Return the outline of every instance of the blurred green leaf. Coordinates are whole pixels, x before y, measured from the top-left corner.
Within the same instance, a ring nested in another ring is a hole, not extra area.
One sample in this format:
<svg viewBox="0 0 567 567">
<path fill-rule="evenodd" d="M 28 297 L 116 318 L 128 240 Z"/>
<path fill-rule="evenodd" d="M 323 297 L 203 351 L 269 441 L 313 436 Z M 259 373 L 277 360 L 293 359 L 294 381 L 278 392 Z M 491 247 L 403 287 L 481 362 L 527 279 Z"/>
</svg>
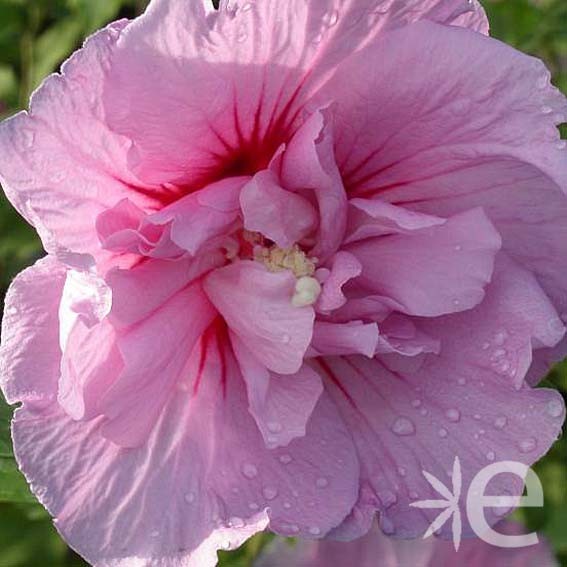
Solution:
<svg viewBox="0 0 567 567">
<path fill-rule="evenodd" d="M 58 22 L 40 35 L 36 42 L 34 50 L 35 56 L 33 68 L 33 84 L 34 88 L 49 74 L 56 70 L 60 64 L 74 48 L 79 42 L 83 34 L 82 22 L 73 16 Z"/>
<path fill-rule="evenodd" d="M 28 487 L 26 480 L 19 471 L 12 451 L 10 429 L 10 423 L 12 412 L 12 408 L 6 404 L 0 396 L 0 502 L 36 502 Z"/>
</svg>

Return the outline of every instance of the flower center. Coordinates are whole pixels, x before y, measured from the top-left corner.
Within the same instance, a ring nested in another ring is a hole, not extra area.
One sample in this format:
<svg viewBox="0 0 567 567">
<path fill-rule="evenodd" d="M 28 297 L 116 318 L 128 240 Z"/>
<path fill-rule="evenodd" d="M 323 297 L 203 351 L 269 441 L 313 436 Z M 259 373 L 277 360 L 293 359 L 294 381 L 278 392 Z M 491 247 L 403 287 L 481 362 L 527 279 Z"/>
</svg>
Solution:
<svg viewBox="0 0 567 567">
<path fill-rule="evenodd" d="M 252 256 L 254 260 L 261 263 L 271 272 L 290 271 L 297 278 L 294 294 L 291 299 L 291 303 L 297 308 L 314 304 L 317 300 L 321 292 L 321 286 L 319 282 L 314 276 L 316 270 L 317 258 L 311 258 L 296 244 L 289 248 L 282 248 L 266 240 L 261 234 L 243 230 L 242 239 L 252 247 Z"/>
</svg>

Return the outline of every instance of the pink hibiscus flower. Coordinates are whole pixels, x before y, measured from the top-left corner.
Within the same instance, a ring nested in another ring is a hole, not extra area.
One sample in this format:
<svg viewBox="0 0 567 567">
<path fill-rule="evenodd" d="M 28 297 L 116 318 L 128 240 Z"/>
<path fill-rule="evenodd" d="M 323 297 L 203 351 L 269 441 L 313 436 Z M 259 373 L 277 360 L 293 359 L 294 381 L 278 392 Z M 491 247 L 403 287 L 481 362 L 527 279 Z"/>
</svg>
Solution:
<svg viewBox="0 0 567 567">
<path fill-rule="evenodd" d="M 13 435 L 17 458 L 36 495 L 55 518 L 61 535 L 93 565 L 213 566 L 218 548 L 231 549 L 265 527 L 281 535 L 351 539 L 365 534 L 378 513 L 383 531 L 401 537 L 419 537 L 438 512 L 410 507 L 410 502 L 435 496 L 421 469 L 444 480 L 458 455 L 465 483 L 493 460 L 537 461 L 557 438 L 564 418 L 564 404 L 556 392 L 531 387 L 566 348 L 567 290 L 567 156 L 555 125 L 567 115 L 567 101 L 552 85 L 542 63 L 487 37 L 487 22 L 479 3 L 460 0 L 268 0 L 214 9 L 208 1 L 154 0 L 145 14 L 133 22 L 119 21 L 97 34 L 33 95 L 30 108 L 0 126 L 0 175 L 8 198 L 38 231 L 49 255 L 17 277 L 7 296 L 2 337 L 2 389 L 9 403 L 23 403 L 14 416 Z M 493 484 L 498 493 L 522 491 L 520 479 L 505 475 Z M 501 509 L 487 513 L 494 523 Z"/>
<path fill-rule="evenodd" d="M 328 567 L 333 564 L 339 567 L 452 567 L 459 565 L 470 567 L 554 567 L 558 565 L 547 542 L 542 540 L 536 545 L 527 548 L 515 549 L 494 547 L 478 539 L 467 540 L 457 554 L 454 549 L 452 543 L 432 538 L 426 540 L 400 541 L 384 536 L 380 530 L 374 527 L 366 536 L 350 543 L 342 543 L 330 541 L 301 541 L 292 547 L 283 540 L 277 540 L 266 549 L 256 563 L 254 567 Z M 506 535 L 520 535 L 525 533 L 525 529 L 520 525 L 512 522 L 501 522 L 497 527 L 499 532 Z"/>
</svg>

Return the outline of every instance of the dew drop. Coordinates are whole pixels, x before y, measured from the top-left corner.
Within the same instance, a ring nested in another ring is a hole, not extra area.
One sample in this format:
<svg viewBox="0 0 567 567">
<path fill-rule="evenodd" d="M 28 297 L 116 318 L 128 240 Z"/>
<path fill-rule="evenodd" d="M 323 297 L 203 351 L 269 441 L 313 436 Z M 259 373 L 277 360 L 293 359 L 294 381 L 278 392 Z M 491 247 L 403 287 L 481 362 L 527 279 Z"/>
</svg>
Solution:
<svg viewBox="0 0 567 567">
<path fill-rule="evenodd" d="M 281 424 L 277 422 L 269 422 L 267 425 L 268 430 L 272 433 L 279 433 L 281 432 L 283 428 Z"/>
<path fill-rule="evenodd" d="M 382 490 L 377 493 L 377 495 L 384 508 L 388 509 L 396 503 L 398 499 L 395 493 L 389 490 Z"/>
<path fill-rule="evenodd" d="M 282 343 L 288 345 L 286 344 L 290 344 L 291 340 L 291 336 L 288 334 L 284 334 L 282 337 Z"/>
<path fill-rule="evenodd" d="M 558 150 L 562 150 L 566 148 L 567 148 L 567 140 L 561 140 L 557 142 L 556 147 Z"/>
<path fill-rule="evenodd" d="M 191 492 L 188 492 L 184 497 L 185 501 L 189 504 L 192 504 L 195 500 L 195 493 Z"/>
<path fill-rule="evenodd" d="M 445 414 L 448 420 L 455 423 L 460 421 L 461 415 L 458 409 L 449 409 Z"/>
<path fill-rule="evenodd" d="M 319 44 L 322 40 L 324 35 L 323 33 L 319 33 L 313 38 L 312 42 L 315 44 Z"/>
<path fill-rule="evenodd" d="M 398 472 L 401 477 L 405 477 L 407 474 L 407 470 L 403 467 L 399 467 L 398 470 Z"/>
<path fill-rule="evenodd" d="M 321 529 L 315 526 L 308 528 L 309 534 L 316 536 L 320 535 L 321 533 Z"/>
<path fill-rule="evenodd" d="M 326 14 L 325 15 L 323 19 L 323 23 L 328 27 L 332 27 L 336 25 L 339 19 L 339 15 L 338 11 L 333 11 Z"/>
<path fill-rule="evenodd" d="M 545 115 L 551 114 L 553 112 L 553 108 L 549 106 L 546 105 L 541 108 L 541 113 Z"/>
<path fill-rule="evenodd" d="M 491 462 L 495 460 L 495 453 L 493 451 L 489 451 L 486 455 L 487 460 Z"/>
<path fill-rule="evenodd" d="M 537 444 L 536 438 L 530 437 L 519 442 L 518 445 L 519 448 L 522 453 L 527 453 L 531 452 L 536 448 Z"/>
<path fill-rule="evenodd" d="M 245 477 L 249 479 L 253 479 L 257 476 L 258 472 L 257 468 L 252 464 L 244 464 L 242 468 L 242 473 Z"/>
<path fill-rule="evenodd" d="M 7 313 L 10 315 L 17 315 L 18 311 L 18 310 L 15 306 L 11 306 L 7 309 Z"/>
<path fill-rule="evenodd" d="M 439 437 L 444 438 L 446 438 L 448 435 L 448 431 L 444 428 L 440 428 L 438 431 L 438 433 Z"/>
<path fill-rule="evenodd" d="M 507 338 L 507 334 L 506 331 L 499 331 L 495 336 L 494 340 L 494 344 L 497 346 L 501 346 L 505 344 Z"/>
<path fill-rule="evenodd" d="M 419 498 L 419 494 L 417 492 L 413 491 L 412 490 L 409 494 L 409 498 L 413 500 L 417 500 Z"/>
<path fill-rule="evenodd" d="M 536 85 L 538 89 L 542 90 L 546 88 L 549 82 L 549 78 L 545 75 L 538 79 Z"/>
<path fill-rule="evenodd" d="M 418 408 L 422 405 L 422 401 L 419 399 L 414 399 L 411 404 L 413 408 Z"/>
<path fill-rule="evenodd" d="M 252 502 L 248 504 L 249 509 L 255 511 L 259 509 L 259 505 L 257 503 L 253 502 Z"/>
<path fill-rule="evenodd" d="M 280 455 L 279 460 L 282 464 L 286 465 L 290 463 L 292 461 L 292 457 L 288 454 L 282 454 L 284 455 Z"/>
<path fill-rule="evenodd" d="M 242 43 L 246 41 L 248 37 L 248 33 L 246 29 L 247 28 L 241 27 L 243 28 L 240 28 L 237 34 L 236 39 L 237 43 Z"/>
<path fill-rule="evenodd" d="M 319 488 L 323 488 L 327 487 L 329 483 L 328 479 L 324 477 L 321 477 L 316 480 L 316 486 Z"/>
<path fill-rule="evenodd" d="M 508 421 L 506 417 L 504 416 L 499 416 L 495 419 L 494 423 L 494 427 L 497 429 L 501 430 L 506 426 Z"/>
<path fill-rule="evenodd" d="M 563 405 L 559 400 L 555 399 L 554 400 L 550 400 L 547 404 L 546 408 L 547 412 L 551 417 L 555 418 L 559 418 L 563 413 Z"/>
<path fill-rule="evenodd" d="M 425 417 L 426 416 L 428 415 L 428 410 L 426 408 L 422 408 L 420 411 L 420 414 Z"/>
<path fill-rule="evenodd" d="M 264 487 L 262 491 L 263 496 L 269 501 L 274 499 L 277 497 L 278 493 L 277 489 L 272 487 Z"/>
<path fill-rule="evenodd" d="M 458 384 L 462 386 L 466 385 L 466 383 L 467 383 L 465 378 L 462 377 L 458 379 Z"/>
<path fill-rule="evenodd" d="M 293 524 L 292 524 L 288 526 L 290 533 L 295 534 L 299 533 L 300 529 L 297 525 Z"/>
<path fill-rule="evenodd" d="M 245 523 L 243 519 L 239 517 L 235 516 L 236 517 L 231 517 L 228 522 L 228 526 L 236 528 L 240 528 L 245 526 Z"/>
<path fill-rule="evenodd" d="M 248 12 L 253 8 L 252 3 L 248 2 L 249 3 L 245 3 L 240 9 L 241 12 L 244 13 Z"/>
<path fill-rule="evenodd" d="M 395 533 L 395 527 L 392 521 L 387 517 L 383 515 L 380 519 L 380 526 L 385 535 L 391 535 Z"/>
<path fill-rule="evenodd" d="M 284 508 L 290 510 L 292 506 L 290 502 L 284 502 L 283 506 Z"/>
<path fill-rule="evenodd" d="M 474 414 L 474 416 L 473 416 L 475 420 L 479 420 L 481 419 L 481 415 L 479 414 Z"/>
<path fill-rule="evenodd" d="M 407 436 L 415 434 L 415 426 L 413 422 L 407 418 L 403 417 L 398 417 L 392 425 L 392 430 L 396 435 L 401 436 Z"/>
<path fill-rule="evenodd" d="M 21 130 L 20 134 L 21 138 L 21 144 L 24 150 L 29 149 L 32 147 L 35 141 L 35 133 L 30 129 L 25 129 Z"/>
<path fill-rule="evenodd" d="M 463 248 L 462 245 L 457 245 L 454 247 L 455 251 L 462 251 Z"/>
</svg>

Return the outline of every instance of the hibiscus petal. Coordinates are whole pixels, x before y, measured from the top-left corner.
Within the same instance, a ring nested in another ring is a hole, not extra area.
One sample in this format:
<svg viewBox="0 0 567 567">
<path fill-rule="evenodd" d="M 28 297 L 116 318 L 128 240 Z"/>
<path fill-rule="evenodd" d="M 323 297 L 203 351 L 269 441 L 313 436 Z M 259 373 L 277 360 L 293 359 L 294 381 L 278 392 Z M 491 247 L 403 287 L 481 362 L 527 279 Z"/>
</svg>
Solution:
<svg viewBox="0 0 567 567">
<path fill-rule="evenodd" d="M 358 357 L 326 360 L 323 366 L 331 380 L 327 382 L 355 437 L 364 470 L 360 499 L 355 512 L 336 535 L 351 538 L 368 528 L 373 509 L 379 509 L 382 515 L 382 528 L 401 537 L 413 537 L 423 533 L 438 511 L 418 511 L 409 507 L 410 501 L 437 498 L 420 472 L 426 470 L 450 487 L 447 471 L 451 471 L 455 457 L 459 457 L 462 466 L 465 491 L 472 477 L 489 463 L 498 460 L 512 460 L 530 465 L 544 455 L 556 439 L 565 417 L 563 401 L 556 391 L 518 386 L 529 365 L 532 343 L 556 341 L 562 336 L 561 330 L 548 325 L 553 316 L 553 308 L 531 275 L 511 264 L 500 264 L 483 303 L 473 310 L 422 323 L 425 331 L 441 340 L 442 350 L 438 356 L 429 355 L 417 372 L 393 372 L 379 361 Z M 521 483 L 505 475 L 497 483 L 498 494 L 521 493 Z M 487 511 L 487 518 L 494 522 L 499 512 Z"/>
<path fill-rule="evenodd" d="M 231 330 L 266 368 L 280 374 L 295 374 L 301 367 L 304 355 L 311 340 L 314 317 L 314 310 L 310 307 L 294 307 L 290 301 L 294 293 L 296 278 L 288 271 L 274 273 L 268 271 L 261 263 L 250 261 L 240 261 L 210 273 L 204 281 L 204 288 L 210 299 L 222 315 Z"/>
<path fill-rule="evenodd" d="M 246 391 L 236 363 L 224 349 L 225 364 L 220 361 L 220 351 L 213 349 L 207 359 L 197 396 L 189 397 L 184 390 L 176 390 L 145 445 L 126 451 L 115 446 L 100 434 L 101 421 L 74 422 L 53 405 L 44 409 L 35 405 L 18 410 L 13 429 L 17 457 L 21 467 L 41 501 L 57 519 L 57 527 L 68 542 L 92 564 L 119 567 L 157 562 L 164 567 L 211 567 L 216 564 L 216 549 L 234 549 L 253 533 L 265 527 L 266 513 L 270 518 L 270 529 L 283 535 L 300 535 L 308 538 L 321 537 L 341 522 L 357 498 L 358 465 L 348 432 L 327 396 L 321 398 L 310 420 L 305 437 L 295 440 L 286 449 L 267 450 L 255 423 L 248 413 Z M 194 380 L 200 362 L 197 356 L 190 371 Z"/>
<path fill-rule="evenodd" d="M 320 376 L 305 363 L 296 374 L 284 376 L 270 373 L 250 352 L 237 337 L 232 336 L 232 343 L 241 372 L 247 387 L 250 411 L 260 430 L 268 448 L 284 447 L 294 439 L 305 435 L 307 423 L 323 390 Z"/>
<path fill-rule="evenodd" d="M 144 321 L 119 337 L 118 345 L 124 364 L 124 370 L 99 403 L 99 407 L 108 419 L 101 430 L 102 434 L 121 446 L 134 447 L 143 443 L 154 426 L 184 367 L 187 363 L 194 346 L 205 330 L 212 322 L 216 313 L 198 283 L 178 293 L 159 309 Z"/>
<path fill-rule="evenodd" d="M 267 169 L 259 173 L 244 187 L 240 199 L 244 220 L 244 225 L 247 230 L 258 232 L 275 242 L 280 248 L 290 248 L 312 232 L 318 223 L 315 210 L 308 200 L 299 195 L 280 187 L 275 174 Z"/>
<path fill-rule="evenodd" d="M 477 174 L 497 184 L 490 165 L 494 159 L 515 158 L 537 166 L 552 177 L 565 189 L 567 185 L 567 174 L 564 167 L 565 156 L 556 126 L 567 117 L 567 102 L 564 96 L 549 83 L 550 74 L 541 62 L 495 40 L 467 30 L 424 22 L 420 22 L 381 36 L 371 47 L 347 60 L 321 93 L 321 101 L 334 100 L 337 158 L 347 190 L 357 196 L 378 195 L 393 203 L 412 199 L 406 185 L 420 180 L 435 188 L 437 175 L 454 173 L 454 190 L 460 185 L 459 171 L 477 165 Z"/>
<path fill-rule="evenodd" d="M 509 567 L 554 567 L 556 563 L 552 549 L 546 540 L 541 539 L 537 545 L 520 548 L 500 548 L 491 545 L 478 538 L 463 541 L 457 553 L 453 543 L 433 538 L 414 540 L 399 540 L 385 536 L 375 524 L 370 532 L 364 537 L 352 542 L 337 542 L 332 540 L 312 541 L 299 541 L 292 544 L 279 538 L 263 551 L 254 567 L 326 567 L 330 565 L 366 567 L 446 567 L 452 565 L 464 564 L 468 567 L 482 567 L 498 565 Z M 495 530 L 505 535 L 521 535 L 529 532 L 524 526 L 510 521 L 503 521 L 496 526 Z"/>
<path fill-rule="evenodd" d="M 65 268 L 51 256 L 47 256 L 19 274 L 12 283 L 6 295 L 2 325 L 2 345 L 0 349 L 0 385 L 8 403 L 12 404 L 26 400 L 50 400 L 56 396 L 61 354 L 59 339 L 58 309 L 66 275 Z"/>
<path fill-rule="evenodd" d="M 161 306 L 176 293 L 214 268 L 223 265 L 226 259 L 219 253 L 208 253 L 193 259 L 182 259 L 175 261 L 155 259 L 145 261 L 129 269 L 113 269 L 106 275 L 106 280 L 112 292 L 113 301 L 110 317 L 114 325 L 121 327 L 129 326 L 141 321 Z"/>
<path fill-rule="evenodd" d="M 345 324 L 341 324 L 321 322 L 316 322 L 314 326 L 313 338 L 308 355 L 311 356 L 327 356 L 351 354 L 362 354 L 368 357 L 373 357 L 376 352 L 379 339 L 379 335 L 378 326 L 374 323 L 365 324 L 360 321 L 353 321 Z"/>
<path fill-rule="evenodd" d="M 430 317 L 469 309 L 480 303 L 484 295 L 484 288 L 491 279 L 495 256 L 501 245 L 500 237 L 481 209 L 475 209 L 450 218 L 445 224 L 413 232 L 372 239 L 350 245 L 348 249 L 363 265 L 362 275 L 357 278 L 357 284 L 393 300 L 408 314 Z"/>
<path fill-rule="evenodd" d="M 61 374 L 59 382 L 58 402 L 65 411 L 74 419 L 89 419 L 99 414 L 98 403 L 102 397 L 123 370 L 123 362 L 116 343 L 116 332 L 107 319 L 91 328 L 79 320 L 73 327 L 66 342 L 66 346 L 61 363 Z"/>
<path fill-rule="evenodd" d="M 211 181 L 220 169 L 249 174 L 266 167 L 276 150 L 296 128 L 299 113 L 311 91 L 331 73 L 339 62 L 367 44 L 384 30 L 399 27 L 422 18 L 487 30 L 486 18 L 477 1 L 470 3 L 465 0 L 413 0 L 409 1 L 325 0 L 317 2 L 267 0 L 247 3 L 239 8 L 223 0 L 217 12 L 209 1 L 179 2 L 171 0 L 154 0 L 144 15 L 131 24 L 114 57 L 104 98 L 108 118 L 113 129 L 134 141 L 129 163 L 143 180 L 157 184 L 171 182 L 196 186 Z"/>
<path fill-rule="evenodd" d="M 222 180 L 212 184 L 197 192 L 189 195 L 149 217 L 147 222 L 157 225 L 163 225 L 171 223 L 171 238 L 176 245 L 194 255 L 210 240 L 225 233 L 237 218 L 240 211 L 239 202 L 239 196 L 242 188 L 249 179 L 245 177 L 236 177 Z"/>
<path fill-rule="evenodd" d="M 340 174 L 335 162 L 333 134 L 329 109 L 318 111 L 311 116 L 292 139 L 282 156 L 281 167 L 281 178 L 284 186 L 289 189 L 305 192 L 313 191 L 318 204 L 320 220 L 317 243 L 311 253 L 323 262 L 337 250 L 342 242 L 346 228 L 347 214 L 347 199 Z"/>
<path fill-rule="evenodd" d="M 346 298 L 341 288 L 350 280 L 359 276 L 362 270 L 362 266 L 355 256 L 345 251 L 340 251 L 330 259 L 330 269 L 322 283 L 322 291 L 316 304 L 317 311 L 324 313 L 328 313 L 343 306 L 346 302 Z M 315 274 L 319 276 L 321 272 L 319 271 Z"/>
<path fill-rule="evenodd" d="M 51 75 L 33 95 L 29 113 L 23 112 L 4 122 L 0 127 L 0 176 L 6 195 L 23 216 L 36 227 L 47 250 L 53 252 L 58 245 L 79 252 L 97 253 L 101 248 L 95 228 L 95 221 L 99 213 L 127 196 L 140 206 L 147 206 L 153 201 L 134 188 L 139 182 L 130 172 L 125 162 L 130 142 L 106 127 L 102 105 L 102 91 L 110 59 L 127 22 L 122 20 L 93 35 L 81 50 L 71 57 L 63 66 L 61 75 Z"/>
<path fill-rule="evenodd" d="M 413 231 L 445 224 L 446 219 L 413 211 L 403 207 L 393 205 L 385 201 L 374 199 L 350 199 L 348 233 L 345 239 L 346 243 L 354 242 L 376 236 L 400 233 L 409 233 Z"/>
</svg>

